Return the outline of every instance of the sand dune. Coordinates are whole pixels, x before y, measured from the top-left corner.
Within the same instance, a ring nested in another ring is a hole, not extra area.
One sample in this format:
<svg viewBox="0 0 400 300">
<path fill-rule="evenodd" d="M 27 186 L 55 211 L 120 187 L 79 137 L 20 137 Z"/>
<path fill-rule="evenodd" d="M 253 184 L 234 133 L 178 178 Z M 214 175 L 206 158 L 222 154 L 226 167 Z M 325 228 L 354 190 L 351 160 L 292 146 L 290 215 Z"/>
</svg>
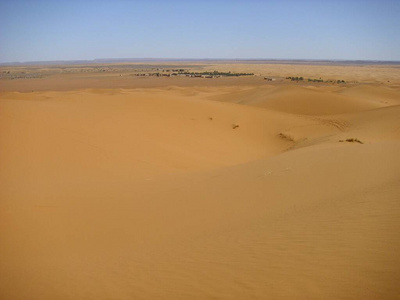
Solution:
<svg viewBox="0 0 400 300">
<path fill-rule="evenodd" d="M 338 93 L 365 100 L 379 102 L 388 105 L 396 105 L 400 104 L 399 100 L 400 98 L 400 93 L 398 89 L 396 89 L 384 86 L 371 86 L 368 85 L 364 86 L 356 86 L 340 90 Z"/>
<path fill-rule="evenodd" d="M 0 298 L 5 299 L 363 299 L 394 299 L 399 296 L 400 266 L 400 206 L 400 117 L 398 89 L 371 85 L 343 87 L 309 87 L 289 85 L 250 86 L 244 85 L 118 89 L 89 89 L 22 93 L 18 92 L 2 92 L 0 98 Z"/>
<path fill-rule="evenodd" d="M 278 87 L 258 87 L 240 92 L 235 92 L 212 98 L 215 100 L 227 102 L 231 102 L 249 105 L 276 110 L 293 114 L 318 115 L 338 114 L 362 111 L 385 106 L 389 104 L 388 101 L 392 104 L 399 98 L 399 94 L 394 92 L 386 92 L 383 97 L 389 98 L 387 102 L 379 101 L 381 98 L 371 95 L 366 99 L 363 97 L 366 89 L 362 89 L 362 92 L 353 89 L 345 88 L 337 92 L 326 91 L 325 89 L 316 90 L 313 88 L 290 86 L 280 86 Z M 353 94 L 357 94 L 356 98 Z"/>
<path fill-rule="evenodd" d="M 137 178 L 144 178 L 155 175 L 207 169 L 232 165 L 276 154 L 287 148 L 290 142 L 278 139 L 280 127 L 305 123 L 301 119 L 258 110 L 253 108 L 202 100 L 195 96 L 190 97 L 180 89 L 144 91 L 140 90 L 115 92 L 111 90 L 85 91 L 64 93 L 54 92 L 28 94 L 8 93 L 3 96 L 1 113 L 3 132 L 1 142 L 2 156 L 5 162 L 4 168 L 8 165 L 18 174 L 25 173 L 27 164 L 33 173 L 46 172 L 38 176 L 57 176 L 60 182 L 103 176 L 105 181 L 109 181 L 109 176 Z M 15 181 L 20 182 L 22 176 L 18 175 Z M 3 181 L 12 179 L 8 175 Z M 23 141 L 24 147 L 17 145 Z M 59 161 L 65 168 L 60 168 Z"/>
</svg>

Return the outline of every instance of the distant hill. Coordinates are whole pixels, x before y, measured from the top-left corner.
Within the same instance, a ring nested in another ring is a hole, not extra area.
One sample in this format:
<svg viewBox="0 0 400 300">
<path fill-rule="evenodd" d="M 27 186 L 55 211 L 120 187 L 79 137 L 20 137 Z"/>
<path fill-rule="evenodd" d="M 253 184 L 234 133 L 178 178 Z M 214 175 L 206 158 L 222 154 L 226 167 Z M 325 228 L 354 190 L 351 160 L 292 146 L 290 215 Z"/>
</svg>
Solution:
<svg viewBox="0 0 400 300">
<path fill-rule="evenodd" d="M 0 66 L 47 65 L 65 65 L 88 64 L 115 63 L 138 62 L 189 62 L 220 62 L 235 63 L 258 64 L 304 64 L 337 65 L 400 65 L 400 61 L 391 61 L 369 60 L 322 60 L 300 59 L 233 59 L 205 58 L 199 59 L 201 58 L 98 58 L 100 59 L 86 60 L 67 60 L 45 61 L 10 62 L 0 63 Z"/>
</svg>

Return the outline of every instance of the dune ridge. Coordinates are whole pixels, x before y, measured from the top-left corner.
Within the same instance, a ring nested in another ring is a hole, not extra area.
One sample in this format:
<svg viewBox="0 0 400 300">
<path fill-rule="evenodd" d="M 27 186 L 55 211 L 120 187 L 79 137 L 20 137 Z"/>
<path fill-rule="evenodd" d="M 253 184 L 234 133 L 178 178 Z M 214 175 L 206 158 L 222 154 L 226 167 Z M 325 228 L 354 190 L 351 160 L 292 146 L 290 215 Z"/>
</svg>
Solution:
<svg viewBox="0 0 400 300">
<path fill-rule="evenodd" d="M 270 87 L 258 87 L 239 92 L 234 92 L 216 96 L 210 98 L 213 100 L 243 104 L 270 109 L 293 114 L 318 115 L 322 115 L 347 113 L 373 109 L 386 106 L 399 104 L 398 100 L 400 96 L 398 90 L 378 89 L 372 89 L 376 94 L 371 93 L 369 89 L 365 87 L 355 87 L 345 88 L 334 91 L 330 91 L 330 87 L 317 90 L 313 87 L 289 86 Z"/>
</svg>

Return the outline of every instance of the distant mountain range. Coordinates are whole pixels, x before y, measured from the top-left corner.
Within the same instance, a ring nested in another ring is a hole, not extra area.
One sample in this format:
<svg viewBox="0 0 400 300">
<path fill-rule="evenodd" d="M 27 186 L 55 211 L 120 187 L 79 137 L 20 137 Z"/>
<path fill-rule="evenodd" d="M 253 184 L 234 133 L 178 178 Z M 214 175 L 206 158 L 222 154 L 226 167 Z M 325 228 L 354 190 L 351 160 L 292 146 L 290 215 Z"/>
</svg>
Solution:
<svg viewBox="0 0 400 300">
<path fill-rule="evenodd" d="M 317 64 L 354 65 L 396 65 L 400 64 L 400 61 L 391 61 L 369 60 L 324 60 L 302 59 L 261 59 L 263 58 L 255 59 L 223 59 L 215 58 L 209 59 L 187 58 L 99 58 L 101 59 L 85 60 L 67 60 L 45 61 L 10 62 L 0 63 L 0 66 L 11 66 L 34 65 L 66 65 L 89 64 L 102 64 L 136 62 L 146 62 L 150 63 L 155 62 L 219 62 L 246 63 L 250 64 L 254 63 L 261 64 Z"/>
</svg>

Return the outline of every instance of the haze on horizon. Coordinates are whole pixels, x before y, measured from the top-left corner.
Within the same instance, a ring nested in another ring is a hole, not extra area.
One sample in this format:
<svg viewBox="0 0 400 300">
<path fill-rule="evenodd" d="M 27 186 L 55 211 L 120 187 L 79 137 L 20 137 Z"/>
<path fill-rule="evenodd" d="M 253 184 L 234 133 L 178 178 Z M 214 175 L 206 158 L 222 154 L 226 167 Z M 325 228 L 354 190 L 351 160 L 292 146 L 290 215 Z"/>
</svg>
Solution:
<svg viewBox="0 0 400 300">
<path fill-rule="evenodd" d="M 76 1 L 56 1 L 0 0 L 0 63 L 13 62 L 65 60 L 89 60 L 99 58 L 185 58 L 257 59 L 261 58 L 280 59 L 331 59 L 354 60 L 400 60 L 400 2 L 392 0 L 378 1 L 241 1 L 175 1 L 96 1 L 92 0 Z"/>
</svg>

